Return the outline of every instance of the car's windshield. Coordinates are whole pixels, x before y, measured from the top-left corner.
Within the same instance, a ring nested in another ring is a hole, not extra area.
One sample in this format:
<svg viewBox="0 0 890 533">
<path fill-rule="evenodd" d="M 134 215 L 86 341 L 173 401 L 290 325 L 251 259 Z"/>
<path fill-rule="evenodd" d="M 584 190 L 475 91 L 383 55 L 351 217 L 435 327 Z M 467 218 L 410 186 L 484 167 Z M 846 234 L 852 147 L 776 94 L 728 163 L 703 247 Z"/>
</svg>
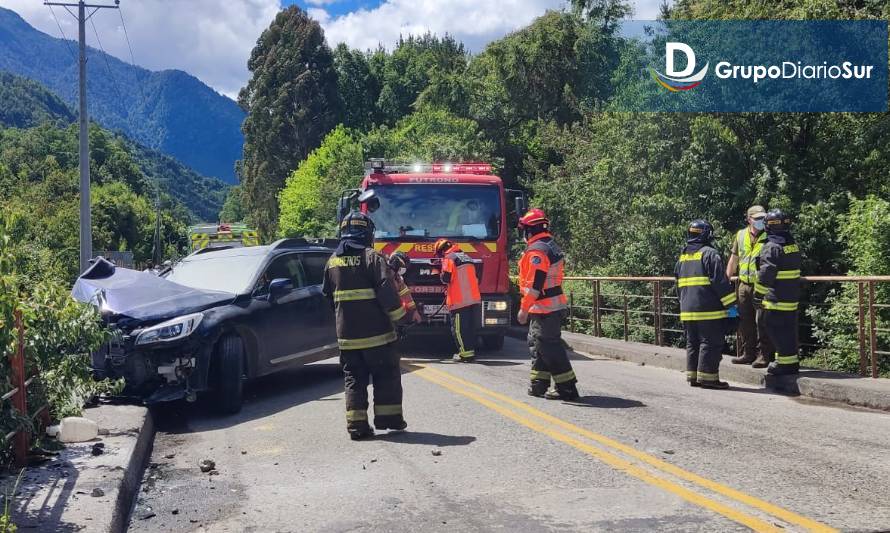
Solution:
<svg viewBox="0 0 890 533">
<path fill-rule="evenodd" d="M 388 185 L 373 187 L 380 201 L 380 208 L 371 215 L 376 227 L 375 238 L 380 239 L 391 239 L 403 237 L 425 238 L 452 237 L 471 237 L 481 239 L 496 239 L 500 233 L 501 208 L 497 186 L 481 185 Z"/>
<path fill-rule="evenodd" d="M 241 294 L 248 291 L 265 257 L 264 254 L 227 255 L 214 257 L 214 253 L 210 252 L 205 255 L 199 255 L 185 260 L 176 265 L 166 276 L 167 280 L 189 287 L 205 290 L 223 291 L 237 294 Z"/>
</svg>

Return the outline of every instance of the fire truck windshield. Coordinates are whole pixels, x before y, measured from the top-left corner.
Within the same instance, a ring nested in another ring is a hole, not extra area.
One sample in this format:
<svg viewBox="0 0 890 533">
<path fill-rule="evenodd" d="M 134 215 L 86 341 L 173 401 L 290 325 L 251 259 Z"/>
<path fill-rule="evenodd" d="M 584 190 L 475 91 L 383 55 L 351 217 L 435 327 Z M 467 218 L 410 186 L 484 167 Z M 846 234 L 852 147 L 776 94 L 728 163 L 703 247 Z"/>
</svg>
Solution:
<svg viewBox="0 0 890 533">
<path fill-rule="evenodd" d="M 500 236 L 501 214 L 499 187 L 487 185 L 448 185 L 436 184 L 426 185 L 399 184 L 373 187 L 380 202 L 380 208 L 371 215 L 376 227 L 375 239 L 460 237 L 493 240 Z"/>
</svg>

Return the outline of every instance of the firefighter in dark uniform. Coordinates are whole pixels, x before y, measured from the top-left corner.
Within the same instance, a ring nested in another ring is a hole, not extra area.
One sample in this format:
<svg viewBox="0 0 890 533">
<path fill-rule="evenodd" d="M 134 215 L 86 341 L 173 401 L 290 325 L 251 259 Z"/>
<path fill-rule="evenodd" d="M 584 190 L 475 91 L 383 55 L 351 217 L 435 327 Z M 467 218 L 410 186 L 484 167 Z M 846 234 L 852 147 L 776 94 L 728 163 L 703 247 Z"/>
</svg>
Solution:
<svg viewBox="0 0 890 533">
<path fill-rule="evenodd" d="M 767 241 L 763 246 L 757 261 L 757 279 L 755 283 L 755 297 L 760 300 L 764 313 L 765 328 L 775 348 L 775 360 L 769 365 L 767 372 L 774 375 L 798 374 L 799 370 L 798 345 L 798 311 L 800 291 L 800 280 L 801 254 L 799 248 L 790 232 L 791 218 L 780 209 L 772 209 L 766 216 Z"/>
<path fill-rule="evenodd" d="M 726 276 L 724 262 L 721 255 L 713 246 L 713 227 L 705 220 L 694 220 L 689 225 L 686 244 L 675 267 L 680 304 L 680 318 L 684 326 L 686 337 L 687 365 L 687 380 L 691 386 L 698 386 L 711 389 L 725 389 L 729 387 L 728 383 L 719 380 L 719 369 L 726 332 L 729 325 L 728 318 L 738 318 L 737 297 L 735 289 Z"/>
<path fill-rule="evenodd" d="M 352 212 L 342 220 L 340 244 L 327 263 L 324 275 L 323 292 L 332 299 L 336 313 L 336 330 L 345 380 L 347 430 L 354 441 L 374 435 L 368 421 L 368 384 L 373 378 L 374 396 L 374 426 L 378 429 L 402 430 L 408 427 L 403 417 L 401 376 L 395 344 L 397 336 L 393 323 L 404 320 L 406 314 L 385 258 L 373 249 L 374 224 L 368 216 L 359 212 Z"/>
<path fill-rule="evenodd" d="M 564 274 L 564 255 L 549 232 L 549 221 L 542 209 L 531 210 L 519 219 L 519 227 L 528 246 L 519 262 L 519 282 L 521 295 L 520 308 L 517 319 L 520 324 L 529 323 L 528 339 L 532 360 L 528 395 L 576 402 L 579 398 L 576 377 L 561 338 L 561 325 L 567 306 L 567 299 L 561 287 Z M 555 390 L 548 390 L 552 380 Z"/>
<path fill-rule="evenodd" d="M 453 357 L 454 362 L 475 362 L 475 349 L 477 341 L 477 332 L 481 322 L 481 299 L 475 265 L 471 258 L 460 250 L 460 248 L 448 239 L 439 239 L 434 245 L 435 255 L 441 259 L 441 281 L 445 284 L 446 294 L 445 304 L 450 314 L 452 332 L 458 351 Z"/>
</svg>

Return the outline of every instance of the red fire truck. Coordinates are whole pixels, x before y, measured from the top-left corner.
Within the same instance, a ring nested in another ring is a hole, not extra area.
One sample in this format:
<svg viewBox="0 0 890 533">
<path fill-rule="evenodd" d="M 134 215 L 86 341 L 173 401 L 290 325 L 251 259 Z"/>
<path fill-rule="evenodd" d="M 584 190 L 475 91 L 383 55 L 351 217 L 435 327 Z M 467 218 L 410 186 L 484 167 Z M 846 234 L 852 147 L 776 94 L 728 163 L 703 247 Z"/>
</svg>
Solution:
<svg viewBox="0 0 890 533">
<path fill-rule="evenodd" d="M 476 262 L 480 291 L 483 299 L 480 335 L 484 348 L 497 350 L 503 345 L 504 335 L 511 318 L 509 292 L 508 237 L 510 227 L 507 221 L 508 211 L 524 212 L 527 204 L 524 192 L 505 189 L 501 178 L 493 174 L 490 163 L 389 164 L 379 159 L 369 161 L 360 189 L 344 191 L 338 207 L 338 215 L 341 219 L 360 197 L 373 200 L 361 203 L 362 210 L 369 213 L 376 225 L 375 248 L 387 256 L 396 252 L 405 252 L 412 261 L 405 278 L 415 300 L 425 316 L 423 324 L 410 329 L 411 335 L 447 331 L 448 316 L 444 306 L 444 287 L 439 278 L 439 263 L 434 256 L 433 246 L 437 239 L 444 237 L 453 241 Z M 508 195 L 514 199 L 508 210 Z"/>
</svg>

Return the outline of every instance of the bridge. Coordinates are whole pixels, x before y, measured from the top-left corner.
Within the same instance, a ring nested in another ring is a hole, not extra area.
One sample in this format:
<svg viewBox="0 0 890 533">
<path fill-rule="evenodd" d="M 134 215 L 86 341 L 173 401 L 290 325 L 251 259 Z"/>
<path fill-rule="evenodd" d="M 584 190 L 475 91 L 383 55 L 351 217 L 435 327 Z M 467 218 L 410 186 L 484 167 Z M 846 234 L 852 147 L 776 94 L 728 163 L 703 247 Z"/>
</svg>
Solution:
<svg viewBox="0 0 890 533">
<path fill-rule="evenodd" d="M 617 334 L 617 339 L 565 331 L 582 397 L 576 404 L 527 397 L 528 357 L 524 339 L 508 338 L 502 351 L 482 354 L 477 364 L 452 364 L 448 348 L 410 341 L 403 348 L 403 379 L 408 433 L 380 435 L 368 442 L 351 442 L 344 431 L 342 378 L 331 360 L 252 383 L 243 413 L 231 418 L 213 417 L 206 405 L 176 406 L 155 414 L 159 429 L 149 470 L 135 508 L 130 530 L 287 531 L 731 531 L 881 531 L 890 528 L 888 441 L 890 413 L 851 404 L 887 408 L 890 380 L 813 370 L 781 383 L 766 382 L 762 371 L 725 365 L 721 373 L 733 386 L 725 392 L 691 388 L 685 383 L 682 350 L 671 345 L 670 280 L 574 279 L 572 317 L 568 329 Z M 870 281 L 865 281 L 862 323 L 876 322 L 863 339 L 868 358 L 877 353 L 882 303 L 868 298 Z M 614 292 L 617 283 L 662 284 L 663 291 L 645 295 L 650 315 L 637 314 L 629 292 Z M 215 459 L 220 475 L 202 474 L 194 465 L 206 456 Z M 633 341 L 633 329 L 650 331 L 652 344 Z M 584 302 L 581 291 L 600 291 L 597 299 Z M 880 361 L 868 360 L 867 373 Z"/>
</svg>

